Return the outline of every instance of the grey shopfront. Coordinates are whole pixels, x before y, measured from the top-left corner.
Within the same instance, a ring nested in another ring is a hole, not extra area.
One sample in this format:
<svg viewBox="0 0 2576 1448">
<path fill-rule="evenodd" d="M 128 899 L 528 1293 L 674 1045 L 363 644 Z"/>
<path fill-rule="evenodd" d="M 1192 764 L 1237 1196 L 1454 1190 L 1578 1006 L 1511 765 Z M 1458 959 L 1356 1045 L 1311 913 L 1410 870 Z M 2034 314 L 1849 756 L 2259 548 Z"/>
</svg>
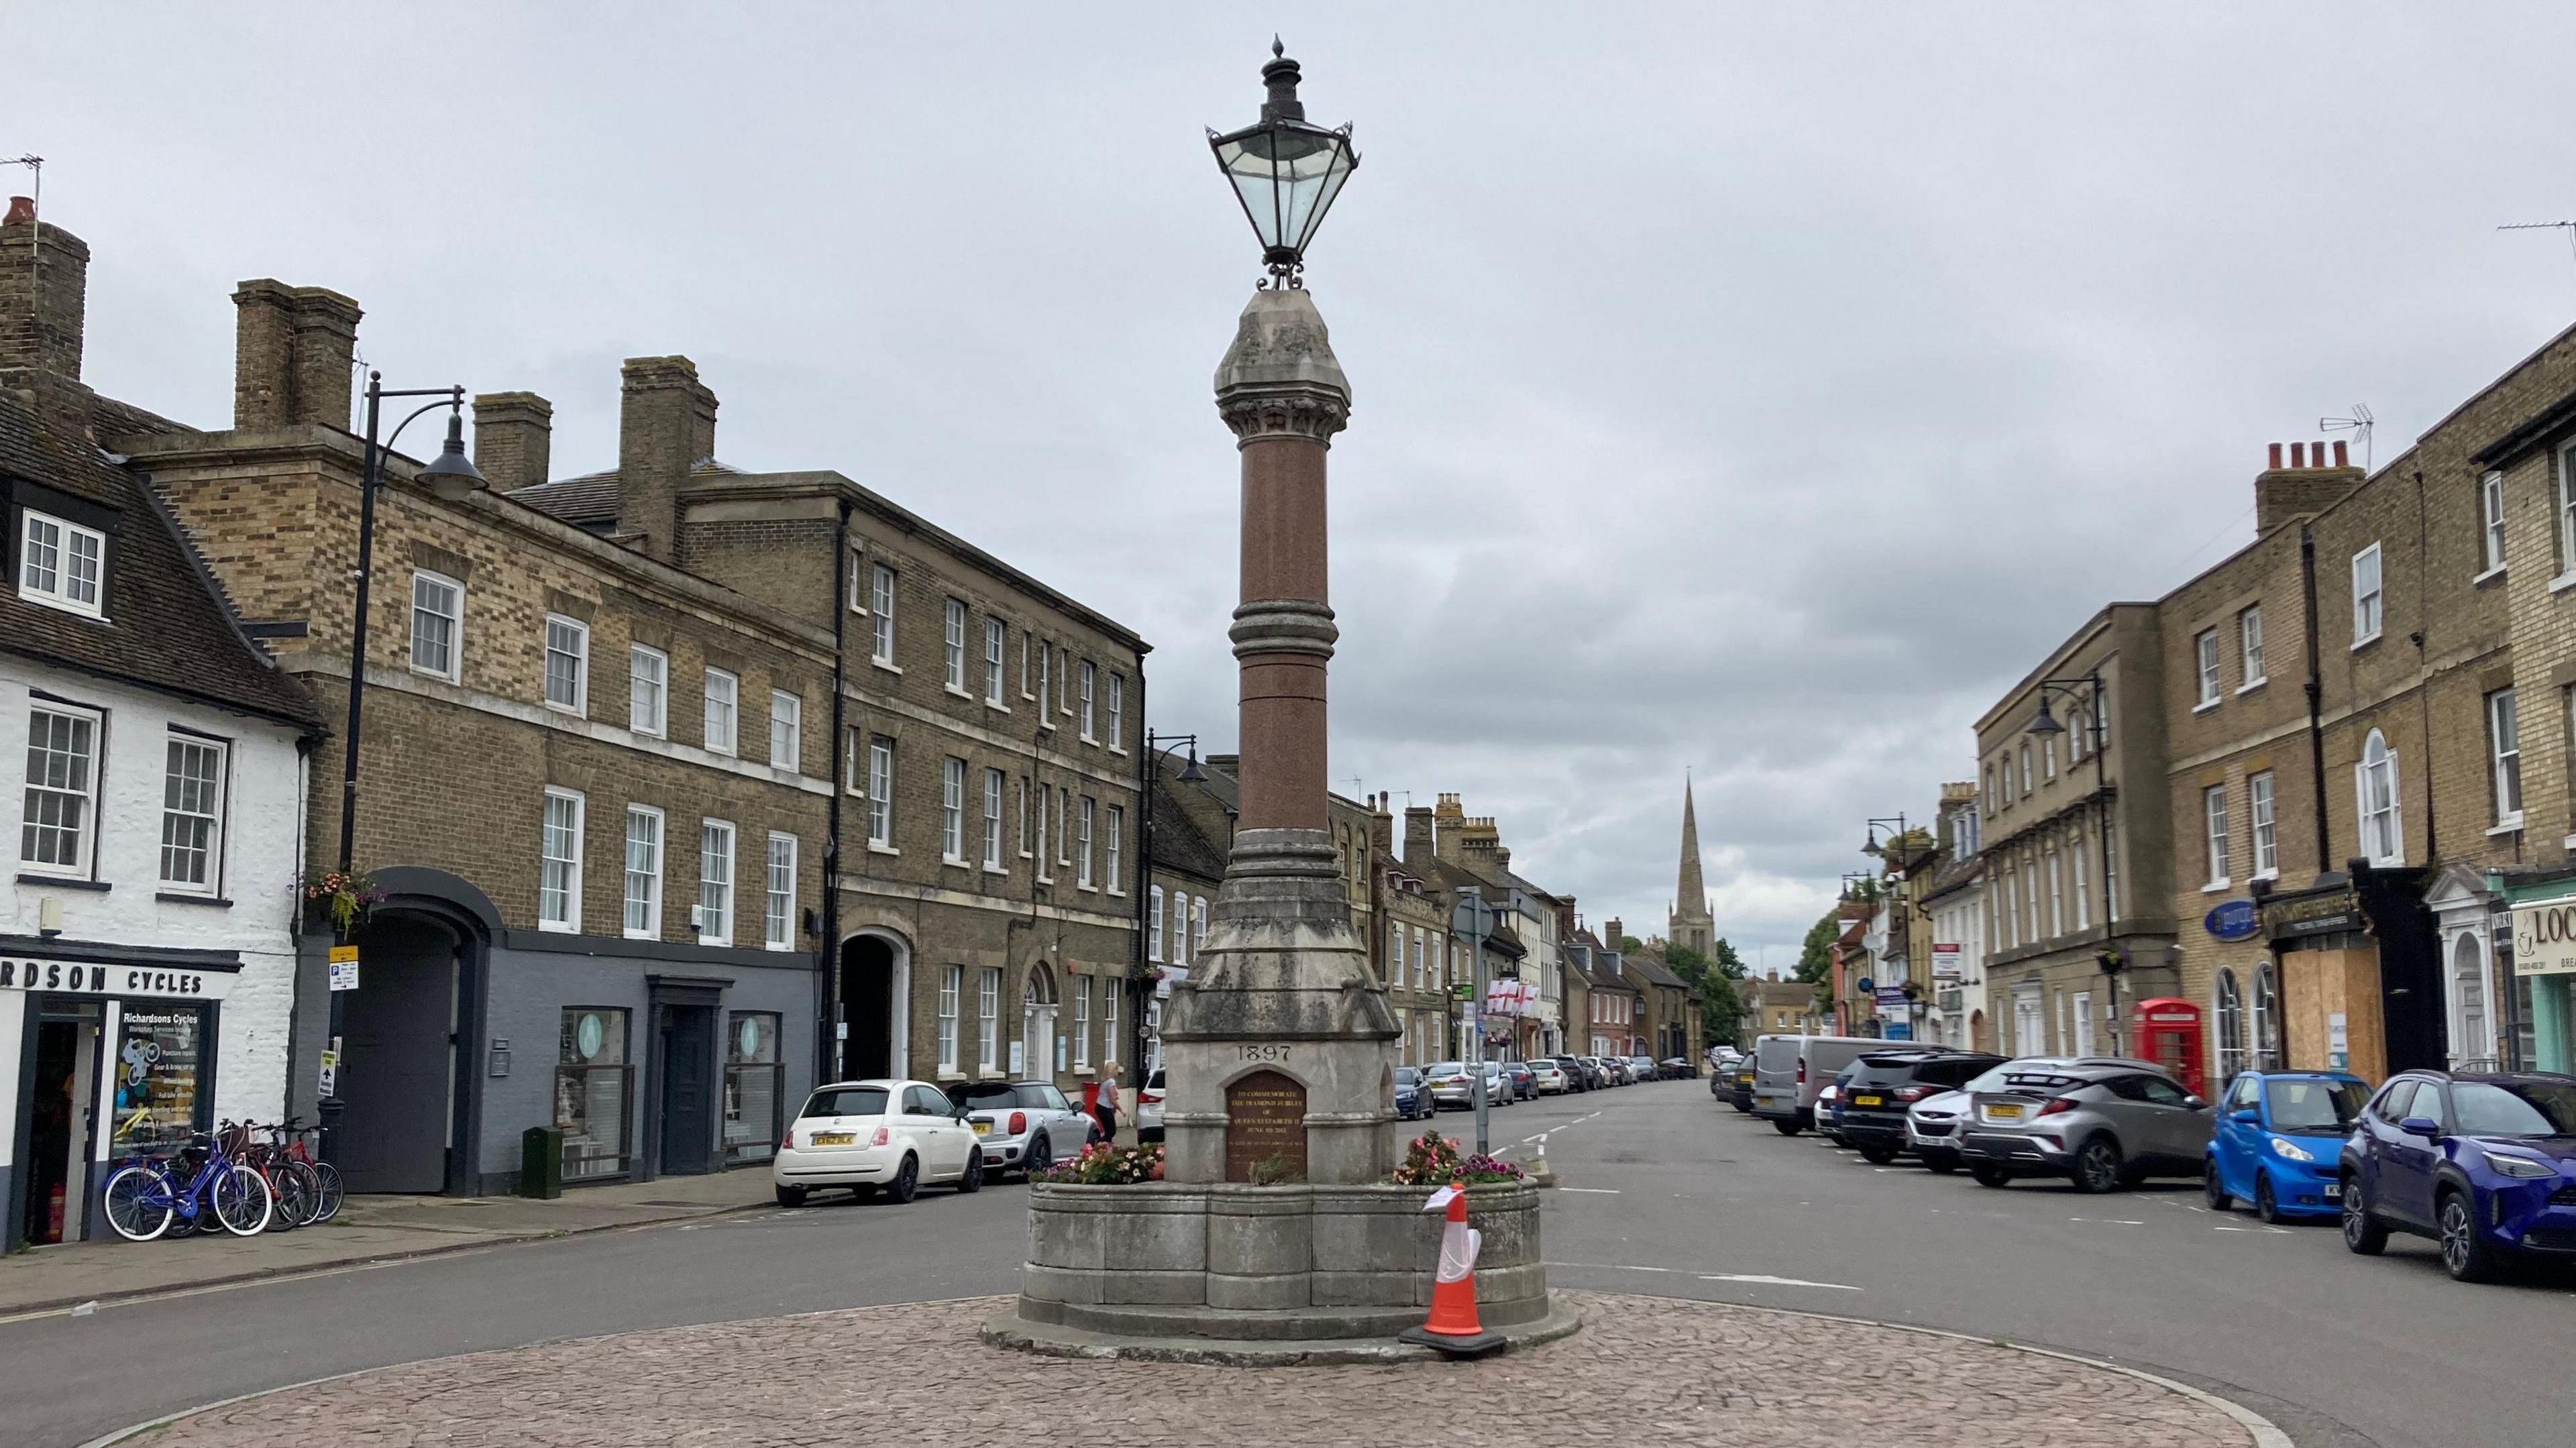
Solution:
<svg viewBox="0 0 2576 1448">
<path fill-rule="evenodd" d="M 517 1190 L 527 1128 L 561 1129 L 565 1185 L 695 1174 L 763 1161 L 773 1152 L 786 1107 L 811 1087 L 817 970 L 813 954 L 620 939 L 502 927 L 488 898 L 464 879 L 427 869 L 384 868 L 373 876 L 386 893 L 357 933 L 362 983 L 348 1003 L 336 1083 L 343 1103 L 341 1161 L 352 1191 L 503 1194 Z M 307 941 L 297 1109 L 311 1114 L 327 1021 L 327 940 Z"/>
</svg>

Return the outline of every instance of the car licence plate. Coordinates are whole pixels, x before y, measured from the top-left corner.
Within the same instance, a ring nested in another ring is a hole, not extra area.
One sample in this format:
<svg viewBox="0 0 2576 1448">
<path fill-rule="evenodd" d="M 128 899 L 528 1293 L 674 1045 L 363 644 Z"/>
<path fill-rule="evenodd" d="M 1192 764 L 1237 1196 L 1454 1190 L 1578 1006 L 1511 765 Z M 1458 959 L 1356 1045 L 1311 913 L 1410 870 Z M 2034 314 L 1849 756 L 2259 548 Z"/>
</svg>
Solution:
<svg viewBox="0 0 2576 1448">
<path fill-rule="evenodd" d="M 1988 1120 L 2008 1120 L 2017 1121 L 2023 1118 L 2024 1108 L 2017 1104 L 1996 1104 L 1986 1108 Z"/>
<path fill-rule="evenodd" d="M 992 1122 L 978 1120 L 973 1122 L 973 1130 L 975 1135 L 981 1137 L 989 1134 L 992 1129 Z"/>
<path fill-rule="evenodd" d="M 850 1145 L 854 1140 L 854 1132 L 816 1132 L 811 1139 L 811 1145 L 815 1147 L 842 1146 Z"/>
<path fill-rule="evenodd" d="M 2328 1183 L 2323 1185 L 2322 1190 L 2323 1200 L 2329 1203 L 2339 1203 L 2342 1198 L 2342 1191 L 2339 1183 Z"/>
<path fill-rule="evenodd" d="M 1852 1100 L 1851 1105 L 1859 1107 L 1878 1107 L 1884 1104 L 1883 1097 L 1876 1095 L 1856 1095 Z"/>
</svg>

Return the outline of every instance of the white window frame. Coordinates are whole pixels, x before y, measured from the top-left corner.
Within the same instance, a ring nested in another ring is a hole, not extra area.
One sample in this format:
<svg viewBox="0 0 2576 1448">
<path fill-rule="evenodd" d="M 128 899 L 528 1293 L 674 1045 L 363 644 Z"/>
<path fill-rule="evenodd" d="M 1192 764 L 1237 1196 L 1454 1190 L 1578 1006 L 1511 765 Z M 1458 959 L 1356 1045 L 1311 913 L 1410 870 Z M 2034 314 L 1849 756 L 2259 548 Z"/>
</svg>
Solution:
<svg viewBox="0 0 2576 1448">
<path fill-rule="evenodd" d="M 1123 993 L 1123 983 L 1117 976 L 1101 976 L 1102 1009 L 1101 1056 L 1104 1063 L 1115 1065 L 1119 1060 L 1119 1030 L 1120 1000 Z"/>
<path fill-rule="evenodd" d="M 461 581 L 427 569 L 415 569 L 412 578 L 408 660 L 411 671 L 453 683 L 461 679 L 465 589 Z M 424 618 L 442 620 L 447 626 L 446 648 L 447 656 L 443 667 L 423 662 L 424 638 L 422 628 Z M 430 589 L 447 591 L 452 612 L 443 612 L 423 602 L 424 585 Z"/>
<path fill-rule="evenodd" d="M 842 787 L 847 794 L 861 798 L 866 797 L 867 738 L 864 730 L 857 724 L 845 724 L 843 728 L 842 775 Z"/>
<path fill-rule="evenodd" d="M 2032 750 L 2029 743 L 2025 742 L 2020 747 L 2019 780 L 2019 788 L 2021 796 L 2026 798 L 2031 794 L 2033 786 Z"/>
<path fill-rule="evenodd" d="M 1146 946 L 1146 959 L 1158 963 L 1163 959 L 1163 943 L 1165 888 L 1156 883 L 1148 888 L 1148 920 Z"/>
<path fill-rule="evenodd" d="M 1124 754 L 1125 679 L 1123 675 L 1113 672 L 1107 676 L 1108 748 L 1114 753 Z"/>
<path fill-rule="evenodd" d="M 2057 738 L 2054 734 L 2043 737 L 2042 744 L 2043 777 L 2047 780 L 2055 780 L 2058 774 Z"/>
<path fill-rule="evenodd" d="M 796 924 L 796 894 L 799 848 L 798 836 L 773 830 L 768 833 L 764 864 L 764 945 L 767 950 L 784 952 L 794 949 Z"/>
<path fill-rule="evenodd" d="M 1038 655 L 1038 684 L 1036 698 L 1039 728 L 1052 731 L 1056 726 L 1053 717 L 1054 711 L 1050 706 L 1053 690 L 1052 662 L 1055 651 L 1051 645 L 1042 640 L 1036 643 Z"/>
<path fill-rule="evenodd" d="M 1003 968 L 988 966 L 982 969 L 979 981 L 978 1043 L 979 1047 L 978 1070 L 980 1075 L 989 1075 L 998 1070 L 1000 1063 L 1000 1010 L 1003 975 Z"/>
<path fill-rule="evenodd" d="M 2085 838 L 2079 831 L 2069 834 L 2066 843 L 2066 852 L 2071 868 L 2071 883 L 2076 931 L 2081 932 L 2089 929 L 2089 875 Z"/>
<path fill-rule="evenodd" d="M 2220 648 L 2216 628 L 2201 630 L 2194 638 L 2197 682 L 2196 712 L 2213 708 L 2220 702 L 2221 682 Z"/>
<path fill-rule="evenodd" d="M 960 1012 L 964 969 L 963 965 L 949 965 L 943 969 L 938 999 L 937 1030 L 937 1071 L 943 1075 L 961 1074 L 958 1060 Z"/>
<path fill-rule="evenodd" d="M 1097 683 L 1097 668 L 1093 662 L 1086 659 L 1079 664 L 1079 737 L 1083 742 L 1097 744 L 1098 740 L 1095 729 L 1095 698 Z"/>
<path fill-rule="evenodd" d="M 2576 439 L 2561 445 L 2555 452 L 2556 526 L 2554 530 L 2558 543 L 2561 580 L 2576 576 Z"/>
<path fill-rule="evenodd" d="M 1084 795 L 1079 798 L 1077 817 L 1079 844 L 1076 865 L 1076 881 L 1078 889 L 1089 890 L 1096 888 L 1096 878 L 1094 872 L 1094 853 L 1096 802 L 1093 796 Z"/>
<path fill-rule="evenodd" d="M 963 600 L 952 597 L 943 600 L 943 650 L 945 686 L 950 692 L 963 696 L 969 696 L 966 686 L 968 610 Z"/>
<path fill-rule="evenodd" d="M 668 729 L 669 662 L 667 652 L 647 645 L 635 644 L 630 647 L 630 731 L 652 737 L 665 737 Z"/>
<path fill-rule="evenodd" d="M 580 792 L 548 785 L 542 793 L 538 927 L 542 932 L 579 933 L 582 925 L 584 847 L 586 799 Z M 567 811 L 570 817 L 564 841 L 569 853 L 556 854 L 558 844 L 556 818 L 558 806 Z M 549 896 L 561 897 L 556 914 L 549 915 Z"/>
<path fill-rule="evenodd" d="M 104 619 L 107 542 L 105 533 L 32 508 L 22 508 L 19 596 L 30 602 L 94 619 Z M 85 559 L 88 567 L 85 576 L 78 565 Z M 39 548 L 51 555 L 40 562 Z"/>
<path fill-rule="evenodd" d="M 2380 731 L 2373 728 L 2367 736 L 2361 760 L 2355 765 L 2356 803 L 2360 853 L 2376 866 L 2403 866 L 2405 849 L 2402 816 L 2402 783 L 2398 753 L 2387 745 Z"/>
<path fill-rule="evenodd" d="M 543 702 L 549 709 L 586 717 L 590 630 L 586 622 L 566 615 L 550 613 L 543 619 Z M 558 698 L 555 662 L 558 657 L 570 659 L 570 697 Z"/>
<path fill-rule="evenodd" d="M 662 894 L 666 833 L 665 813 L 658 807 L 630 803 L 627 810 L 624 867 L 622 871 L 621 918 L 624 939 L 659 939 L 661 935 Z M 638 840 L 638 824 L 649 824 L 649 838 Z M 644 853 L 643 868 L 638 869 L 639 846 Z"/>
<path fill-rule="evenodd" d="M 801 731 L 802 727 L 801 696 L 787 691 L 772 689 L 770 703 L 770 763 L 773 768 L 793 773 L 801 771 Z"/>
<path fill-rule="evenodd" d="M 896 639 L 895 632 L 896 570 L 882 562 L 872 565 L 871 578 L 872 651 L 871 662 L 877 666 L 898 671 L 895 661 Z"/>
<path fill-rule="evenodd" d="M 2518 707 L 2516 690 L 2510 686 L 2486 695 L 2491 771 L 2496 809 L 2496 828 L 2503 831 L 2521 826 L 2523 819 L 2523 798 L 2518 736 Z"/>
<path fill-rule="evenodd" d="M 1003 820 L 1004 772 L 996 767 L 983 770 L 984 777 L 983 822 L 983 867 L 990 873 L 1007 873 L 1004 861 Z"/>
<path fill-rule="evenodd" d="M 730 757 L 737 755 L 740 706 L 740 680 L 733 672 L 709 666 L 704 669 L 703 728 L 703 747 L 710 753 Z"/>
<path fill-rule="evenodd" d="M 846 607 L 848 612 L 864 616 L 868 613 L 867 598 L 868 577 L 865 570 L 865 554 L 863 549 L 855 546 L 848 549 L 845 581 Z"/>
<path fill-rule="evenodd" d="M 1076 973 L 1073 978 L 1077 986 L 1073 994 L 1073 1026 L 1072 1063 L 1074 1071 L 1085 1072 L 1091 1068 L 1091 1009 L 1094 992 L 1094 976 Z"/>
<path fill-rule="evenodd" d="M 1192 954 L 1194 958 L 1203 953 L 1209 918 L 1209 905 L 1208 896 L 1193 896 L 1192 937 Z"/>
<path fill-rule="evenodd" d="M 869 739 L 868 789 L 866 795 L 868 803 L 868 845 L 871 850 L 888 851 L 894 850 L 893 829 L 893 807 L 895 756 L 895 740 L 888 736 L 872 735 Z"/>
<path fill-rule="evenodd" d="M 1007 648 L 1007 624 L 1000 618 L 988 617 L 985 631 L 986 701 L 992 707 L 1008 711 L 1005 701 L 1005 659 Z"/>
<path fill-rule="evenodd" d="M 2278 877 L 2278 847 L 2274 774 L 2267 770 L 2248 776 L 2249 817 L 2253 835 L 2254 854 L 2252 879 L 2269 879 Z"/>
<path fill-rule="evenodd" d="M 2050 938 L 2065 934 L 2064 886 L 2063 862 L 2058 852 L 2053 849 L 2048 852 L 2047 873 L 2049 893 L 2048 917 Z"/>
<path fill-rule="evenodd" d="M 2264 651 L 2264 633 L 2261 605 L 2257 603 L 2240 610 L 2237 616 L 2242 680 L 2236 692 L 2242 693 L 2265 684 L 2268 680 L 2268 667 Z"/>
<path fill-rule="evenodd" d="M 704 817 L 701 823 L 699 911 L 714 913 L 714 929 L 701 927 L 695 932 L 701 944 L 720 946 L 732 944 L 738 833 L 732 821 Z"/>
<path fill-rule="evenodd" d="M 174 728 L 166 735 L 161 842 L 159 854 L 159 887 L 163 892 L 215 896 L 221 891 L 227 802 L 229 797 L 229 742 Z M 211 797 L 201 802 L 185 799 L 185 792 L 197 779 L 174 768 L 191 752 L 211 755 L 213 769 L 205 779 Z M 174 851 L 187 856 L 203 855 L 203 879 L 192 879 L 172 873 Z M 206 834 L 202 843 L 174 841 L 174 830 L 191 830 L 201 826 Z"/>
<path fill-rule="evenodd" d="M 2231 886 L 2230 822 L 2226 786 L 2222 783 L 2202 789 L 2206 878 L 2203 891 L 2217 891 Z"/>
<path fill-rule="evenodd" d="M 2353 648 L 2358 649 L 2380 638 L 2384 628 L 2384 585 L 2382 548 L 2377 541 L 2353 555 L 2351 560 Z"/>
<path fill-rule="evenodd" d="M 949 865 L 964 866 L 969 863 L 964 854 L 965 832 L 964 816 L 965 804 L 964 796 L 967 764 L 961 757 L 944 757 L 942 768 L 942 862 Z"/>
<path fill-rule="evenodd" d="M 2489 470 L 2480 480 L 2480 502 L 2483 569 L 2479 577 L 2483 578 L 2505 568 L 2507 555 L 2504 516 L 2504 478 L 2501 470 Z"/>
<path fill-rule="evenodd" d="M 1124 857 L 1124 807 L 1112 803 L 1106 809 L 1105 824 L 1106 828 L 1105 871 L 1104 887 L 1108 894 L 1122 897 L 1126 895 L 1122 881 Z"/>
</svg>

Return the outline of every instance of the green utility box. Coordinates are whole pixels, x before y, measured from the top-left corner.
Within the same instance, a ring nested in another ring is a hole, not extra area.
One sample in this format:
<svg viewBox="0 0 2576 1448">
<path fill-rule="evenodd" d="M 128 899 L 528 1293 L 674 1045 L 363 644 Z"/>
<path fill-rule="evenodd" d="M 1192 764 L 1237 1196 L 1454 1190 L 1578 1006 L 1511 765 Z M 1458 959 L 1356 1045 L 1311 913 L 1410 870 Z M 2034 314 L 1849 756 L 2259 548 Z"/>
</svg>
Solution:
<svg viewBox="0 0 2576 1448">
<path fill-rule="evenodd" d="M 563 1175 L 564 1132 L 558 1127 L 539 1126 L 527 1128 L 524 1134 L 519 1194 L 528 1198 L 555 1199 L 562 1195 Z"/>
</svg>

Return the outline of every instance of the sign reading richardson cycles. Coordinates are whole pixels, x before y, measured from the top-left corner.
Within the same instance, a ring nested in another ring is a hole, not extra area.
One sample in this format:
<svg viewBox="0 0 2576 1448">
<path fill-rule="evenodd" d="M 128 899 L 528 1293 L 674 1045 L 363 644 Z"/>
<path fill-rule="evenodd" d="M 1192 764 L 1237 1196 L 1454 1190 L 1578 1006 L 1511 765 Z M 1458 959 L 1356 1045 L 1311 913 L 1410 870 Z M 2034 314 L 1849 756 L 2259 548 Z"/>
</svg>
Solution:
<svg viewBox="0 0 2576 1448">
<path fill-rule="evenodd" d="M 2576 899 L 2545 904 L 2517 906 L 2512 911 L 2514 951 L 2513 970 L 2516 975 L 2576 975 Z"/>
<path fill-rule="evenodd" d="M 109 997 L 144 997 L 218 1001 L 228 996 L 236 975 L 232 970 L 111 964 L 0 957 L 0 991 L 42 992 Z"/>
</svg>

